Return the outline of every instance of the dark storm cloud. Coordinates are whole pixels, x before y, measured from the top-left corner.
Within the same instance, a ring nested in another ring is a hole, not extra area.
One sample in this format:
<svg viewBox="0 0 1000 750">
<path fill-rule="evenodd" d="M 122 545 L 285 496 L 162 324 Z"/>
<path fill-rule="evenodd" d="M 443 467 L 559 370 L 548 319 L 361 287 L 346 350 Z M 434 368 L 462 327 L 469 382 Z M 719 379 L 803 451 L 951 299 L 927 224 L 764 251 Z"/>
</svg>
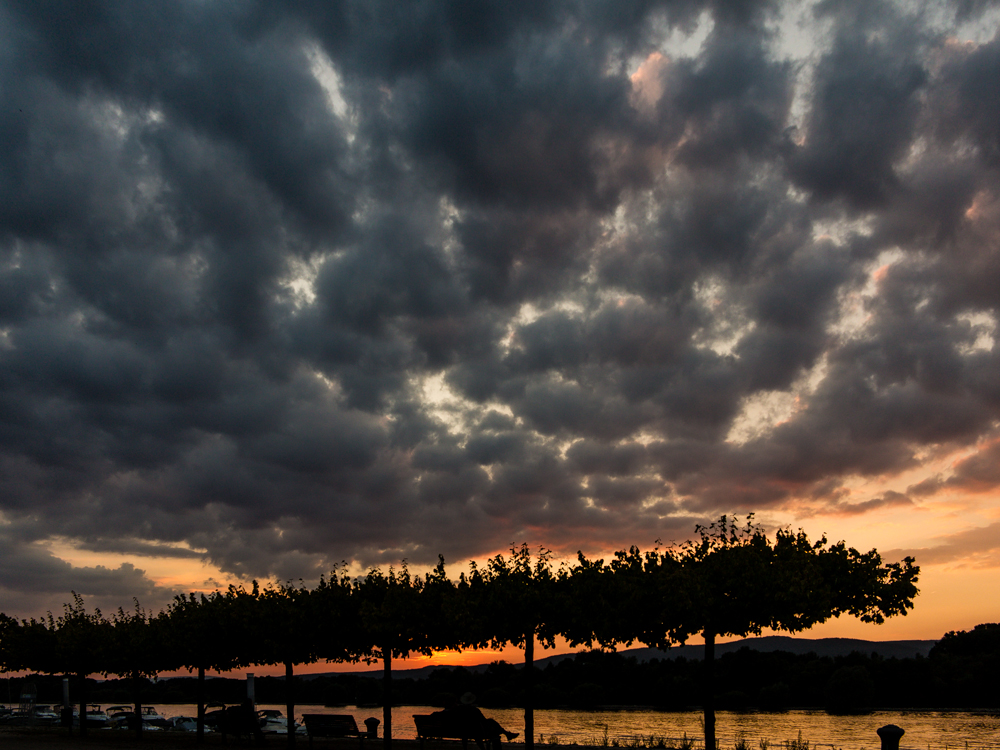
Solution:
<svg viewBox="0 0 1000 750">
<path fill-rule="evenodd" d="M 888 507 L 906 507 L 915 505 L 910 499 L 901 493 L 890 491 L 881 496 L 857 503 L 849 503 L 841 505 L 838 512 L 845 515 L 859 515 L 876 509 Z"/>
<path fill-rule="evenodd" d="M 892 4 L 823 3 L 805 14 L 804 42 L 784 40 L 782 18 L 801 8 L 774 3 L 425 2 L 245 3 L 5 2 L 0 19 L 0 522 L 31 533 L 3 537 L 4 566 L 35 559 L 39 590 L 166 596 L 136 567 L 72 567 L 44 549 L 48 538 L 112 557 L 199 557 L 231 574 L 311 578 L 346 558 L 363 564 L 483 555 L 524 539 L 571 552 L 669 538 L 703 517 L 738 509 L 861 514 L 940 492 L 992 487 L 989 441 L 1000 413 L 1000 351 L 995 346 L 1000 284 L 997 83 L 1000 40 L 966 43 L 941 23 L 976 24 L 987 3 L 959 2 L 946 13 L 918 15 Z M 848 497 L 850 477 L 888 478 L 956 448 L 975 452 L 950 474 L 867 498 Z"/>
<path fill-rule="evenodd" d="M 856 209 L 870 209 L 884 203 L 892 191 L 898 188 L 896 166 L 911 143 L 916 119 L 919 113 L 918 94 L 926 79 L 926 72 L 917 58 L 920 41 L 910 27 L 910 19 L 894 17 L 897 13 L 890 4 L 878 4 L 889 18 L 872 19 L 876 11 L 870 8 L 862 11 L 853 3 L 842 11 L 833 10 L 838 27 L 831 50 L 824 55 L 816 69 L 812 106 L 804 133 L 805 143 L 792 155 L 790 167 L 795 180 L 819 199 L 841 198 Z"/>
</svg>

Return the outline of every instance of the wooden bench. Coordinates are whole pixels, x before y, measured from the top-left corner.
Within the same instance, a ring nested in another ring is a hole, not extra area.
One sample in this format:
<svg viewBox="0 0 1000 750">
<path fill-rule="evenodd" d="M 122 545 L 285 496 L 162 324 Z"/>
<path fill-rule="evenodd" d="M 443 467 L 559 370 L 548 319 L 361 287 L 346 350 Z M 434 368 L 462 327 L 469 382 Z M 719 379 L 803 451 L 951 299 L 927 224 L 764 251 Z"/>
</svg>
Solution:
<svg viewBox="0 0 1000 750">
<path fill-rule="evenodd" d="M 303 719 L 306 729 L 310 746 L 314 737 L 323 737 L 340 738 L 358 736 L 362 748 L 367 732 L 360 731 L 353 715 L 347 714 L 303 714 Z"/>
<path fill-rule="evenodd" d="M 469 740 L 475 741 L 480 750 L 485 750 L 484 742 L 492 744 L 499 737 L 488 737 L 468 726 L 467 722 L 458 722 L 433 715 L 413 715 L 420 748 L 423 748 L 424 739 L 461 739 L 463 750 L 467 750 Z M 497 745 L 495 750 L 499 750 L 499 741 Z"/>
</svg>

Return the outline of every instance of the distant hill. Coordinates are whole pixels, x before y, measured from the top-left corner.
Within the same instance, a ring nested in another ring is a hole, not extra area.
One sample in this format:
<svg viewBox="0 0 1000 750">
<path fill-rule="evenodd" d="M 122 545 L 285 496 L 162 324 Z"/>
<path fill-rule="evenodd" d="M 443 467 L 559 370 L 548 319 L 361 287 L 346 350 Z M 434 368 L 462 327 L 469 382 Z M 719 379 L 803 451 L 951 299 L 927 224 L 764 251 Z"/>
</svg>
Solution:
<svg viewBox="0 0 1000 750">
<path fill-rule="evenodd" d="M 784 651 L 799 655 L 814 653 L 822 657 L 846 656 L 853 652 L 859 652 L 867 655 L 876 654 L 885 658 L 914 658 L 918 655 L 926 657 L 937 640 L 872 641 L 846 638 L 830 638 L 812 639 L 783 636 L 762 636 L 764 637 L 742 639 L 716 645 L 716 657 L 737 651 L 744 646 L 760 652 Z M 626 649 L 620 652 L 624 656 L 644 663 L 654 659 L 702 659 L 705 648 L 701 645 L 676 646 L 666 651 L 646 647 Z M 437 669 L 455 667 L 452 665 L 441 664 L 413 669 L 393 670 L 393 676 L 400 678 L 424 679 Z M 568 653 L 534 660 L 537 668 L 544 668 L 547 664 L 573 658 L 576 654 Z M 347 673 L 381 677 L 381 668 Z M 471 672 L 482 672 L 488 667 L 488 663 L 463 667 Z M 330 674 L 345 674 L 341 673 L 320 673 L 300 676 L 305 680 Z"/>
<path fill-rule="evenodd" d="M 716 645 L 716 657 L 736 651 L 744 646 L 760 652 L 784 651 L 799 655 L 811 653 L 828 657 L 845 656 L 853 652 L 859 652 L 868 655 L 875 653 L 884 658 L 914 658 L 918 655 L 926 657 L 937 640 L 872 641 L 846 638 L 807 639 L 784 636 L 765 636 L 757 638 L 750 638 Z M 657 659 L 672 659 L 683 657 L 690 659 L 701 659 L 704 652 L 704 646 L 678 646 L 665 651 L 649 648 L 636 648 L 622 652 L 642 662 Z"/>
</svg>

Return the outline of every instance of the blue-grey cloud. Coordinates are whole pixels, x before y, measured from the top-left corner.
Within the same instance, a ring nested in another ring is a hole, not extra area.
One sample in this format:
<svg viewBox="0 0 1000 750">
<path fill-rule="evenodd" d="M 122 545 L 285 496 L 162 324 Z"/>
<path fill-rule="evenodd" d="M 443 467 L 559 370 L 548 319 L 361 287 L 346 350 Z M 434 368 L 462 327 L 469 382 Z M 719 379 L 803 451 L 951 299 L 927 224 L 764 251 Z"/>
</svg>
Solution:
<svg viewBox="0 0 1000 750">
<path fill-rule="evenodd" d="M 451 2 L 157 3 L 0 0 L 0 486 L 0 522 L 31 530 L 16 549 L 39 551 L 48 538 L 119 556 L 198 555 L 232 575 L 311 577 L 347 558 L 361 563 L 477 556 L 525 539 L 569 551 L 671 538 L 699 519 L 732 510 L 864 512 L 954 489 L 982 492 L 998 485 L 990 440 L 1000 419 L 1000 214 L 999 37 L 954 38 L 990 18 L 991 3 L 964 0 L 927 15 L 898 3 L 662 2 Z M 46 586 L 162 596 L 139 568 L 77 569 L 45 557 Z M 949 474 L 860 501 L 844 497 L 851 477 L 895 477 L 945 450 L 981 450 Z M 782 37 L 791 12 L 804 12 L 795 40 Z"/>
</svg>

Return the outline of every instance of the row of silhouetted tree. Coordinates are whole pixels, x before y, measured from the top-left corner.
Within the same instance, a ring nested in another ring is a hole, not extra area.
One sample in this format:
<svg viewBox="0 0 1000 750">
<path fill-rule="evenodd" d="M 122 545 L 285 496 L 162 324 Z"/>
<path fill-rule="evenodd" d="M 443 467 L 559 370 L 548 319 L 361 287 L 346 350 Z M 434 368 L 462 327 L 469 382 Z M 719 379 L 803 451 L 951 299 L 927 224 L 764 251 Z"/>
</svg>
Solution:
<svg viewBox="0 0 1000 750">
<path fill-rule="evenodd" d="M 758 709 L 776 711 L 792 708 L 825 708 L 833 712 L 896 708 L 1000 708 L 1000 622 L 946 634 L 926 656 L 899 658 L 858 651 L 838 656 L 754 650 L 750 645 L 724 655 L 716 662 L 717 707 L 728 710 Z M 596 709 L 616 705 L 649 706 L 665 710 L 684 710 L 699 700 L 702 677 L 701 661 L 667 655 L 642 661 L 628 652 L 587 651 L 551 660 L 538 670 L 533 699 L 536 708 Z M 480 707 L 507 708 L 524 705 L 523 669 L 502 661 L 474 668 L 442 667 L 392 680 L 392 704 L 448 706 L 469 690 L 477 696 Z M 301 703 L 336 705 L 377 705 L 383 701 L 382 683 L 367 672 L 315 674 L 300 683 L 297 697 Z M 173 677 L 143 682 L 144 695 L 153 703 L 196 703 L 196 680 L 189 677 Z M 131 699 L 129 680 L 89 680 L 88 691 L 95 702 L 122 703 Z M 220 678 L 207 682 L 207 698 L 214 702 L 233 703 L 241 700 L 247 690 L 243 678 Z M 61 680 L 58 676 L 30 675 L 13 679 L 12 696 L 19 694 L 18 682 L 27 681 L 37 686 L 39 702 L 57 702 Z M 255 692 L 261 703 L 280 703 L 286 699 L 286 680 L 277 677 L 257 676 Z"/>
<path fill-rule="evenodd" d="M 824 708 L 832 712 L 855 712 L 879 709 L 1000 708 L 1000 623 L 977 625 L 974 629 L 945 634 L 928 656 L 896 657 L 858 651 L 838 656 L 755 650 L 752 645 L 724 654 L 716 663 L 716 702 L 719 709 L 779 711 L 792 708 Z M 701 699 L 702 662 L 668 653 L 663 658 L 639 659 L 629 652 L 586 651 L 550 660 L 538 668 L 533 700 L 535 708 L 588 710 L 616 706 L 648 706 L 663 710 L 686 710 Z M 483 708 L 524 707 L 523 669 L 499 660 L 479 667 L 442 667 L 394 677 L 391 698 L 393 705 L 449 706 L 470 690 Z M 382 681 L 365 672 L 315 674 L 298 684 L 297 700 L 310 704 L 375 706 L 383 702 Z M 151 703 L 195 703 L 197 681 L 189 677 L 173 677 L 144 682 L 143 693 Z M 97 703 L 122 703 L 131 700 L 129 680 L 89 680 L 88 692 Z M 207 699 L 213 702 L 235 703 L 246 695 L 243 677 L 214 679 L 207 683 Z M 20 681 L 35 684 L 40 702 L 57 702 L 61 693 L 60 676 L 28 675 L 12 679 L 11 695 L 18 695 Z M 261 703 L 282 703 L 286 696 L 286 681 L 278 677 L 257 675 L 254 692 Z"/>
<path fill-rule="evenodd" d="M 911 558 L 885 565 L 875 550 L 864 552 L 822 539 L 812 543 L 803 532 L 778 531 L 772 540 L 749 518 L 743 527 L 724 515 L 718 523 L 696 528 L 696 539 L 676 547 L 622 550 L 607 561 L 579 557 L 575 565 L 555 568 L 545 550 L 534 556 L 524 545 L 450 579 L 443 562 L 424 576 L 412 575 L 405 564 L 355 577 L 336 571 L 311 588 L 298 584 L 231 586 L 225 591 L 180 596 L 162 613 L 120 610 L 109 618 L 88 609 L 77 595 L 60 616 L 18 621 L 0 613 L 0 666 L 9 671 L 26 670 L 83 677 L 96 673 L 132 679 L 138 688 L 145 677 L 182 668 L 198 672 L 202 686 L 205 670 L 225 671 L 255 665 L 284 665 L 290 696 L 294 665 L 323 661 L 381 661 L 388 697 L 392 658 L 447 649 L 472 649 L 510 644 L 525 648 L 525 741 L 533 745 L 531 682 L 534 643 L 551 646 L 559 636 L 573 644 L 607 648 L 639 642 L 662 649 L 700 633 L 706 643 L 702 682 L 711 687 L 715 637 L 756 634 L 766 629 L 795 632 L 844 613 L 876 624 L 913 607 L 918 569 Z M 713 690 L 704 690 L 706 748 L 715 746 Z M 387 747 L 392 737 L 388 699 L 382 718 Z M 199 731 L 204 698 L 199 694 Z M 291 723 L 294 708 L 289 697 L 288 718 Z"/>
</svg>

